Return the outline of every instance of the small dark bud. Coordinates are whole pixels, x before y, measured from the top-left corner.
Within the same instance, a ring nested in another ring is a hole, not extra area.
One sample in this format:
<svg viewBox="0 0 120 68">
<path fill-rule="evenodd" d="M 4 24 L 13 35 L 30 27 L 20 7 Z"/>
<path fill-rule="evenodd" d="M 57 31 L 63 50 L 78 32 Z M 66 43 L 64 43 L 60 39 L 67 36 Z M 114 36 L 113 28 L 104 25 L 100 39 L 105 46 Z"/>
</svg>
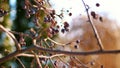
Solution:
<svg viewBox="0 0 120 68">
<path fill-rule="evenodd" d="M 69 12 L 69 10 L 66 11 Z"/>
</svg>

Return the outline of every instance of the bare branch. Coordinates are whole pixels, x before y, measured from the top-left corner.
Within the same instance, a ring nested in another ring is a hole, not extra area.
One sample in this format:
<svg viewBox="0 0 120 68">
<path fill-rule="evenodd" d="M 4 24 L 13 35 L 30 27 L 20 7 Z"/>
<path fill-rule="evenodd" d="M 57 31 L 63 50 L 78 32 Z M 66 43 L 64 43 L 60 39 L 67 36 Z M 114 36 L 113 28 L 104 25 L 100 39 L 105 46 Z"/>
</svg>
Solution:
<svg viewBox="0 0 120 68">
<path fill-rule="evenodd" d="M 51 53 L 63 54 L 68 55 L 91 55 L 104 54 L 116 54 L 120 53 L 120 50 L 103 50 L 105 51 L 98 50 L 94 51 L 82 52 L 75 52 L 65 51 L 57 50 L 53 50 L 45 48 L 37 47 L 39 46 L 34 46 L 34 49 L 41 51 L 45 51 Z"/>
<path fill-rule="evenodd" d="M 2 58 L 0 58 L 0 64 L 13 58 L 17 55 L 23 53 L 27 51 L 33 50 L 34 48 L 35 47 L 32 47 L 28 48 L 21 50 L 16 51 Z"/>
<path fill-rule="evenodd" d="M 91 19 L 90 15 L 89 14 L 89 10 L 88 12 L 89 8 L 85 3 L 84 0 L 82 0 L 84 7 L 85 7 L 88 18 L 93 30 L 96 38 L 98 42 L 98 44 L 100 48 L 101 51 L 105 49 L 104 48 L 101 40 L 96 28 Z M 88 7 L 88 8 L 87 9 L 87 7 Z"/>
<path fill-rule="evenodd" d="M 4 27 L 1 25 L 0 24 L 0 29 L 5 32 L 14 40 L 15 44 L 17 50 L 21 50 L 21 47 L 14 35 L 10 32 Z"/>
<path fill-rule="evenodd" d="M 106 54 L 116 54 L 120 53 L 120 50 L 106 50 L 102 51 L 100 50 L 96 51 L 82 52 L 74 52 L 66 51 L 54 50 L 43 48 L 37 46 L 33 46 L 31 47 L 17 51 L 16 51 L 13 53 L 9 54 L 9 55 L 2 58 L 0 58 L 0 64 L 15 57 L 16 56 L 27 51 L 36 50 L 40 51 L 44 51 L 50 53 L 62 54 L 69 55 L 93 55 Z"/>
</svg>

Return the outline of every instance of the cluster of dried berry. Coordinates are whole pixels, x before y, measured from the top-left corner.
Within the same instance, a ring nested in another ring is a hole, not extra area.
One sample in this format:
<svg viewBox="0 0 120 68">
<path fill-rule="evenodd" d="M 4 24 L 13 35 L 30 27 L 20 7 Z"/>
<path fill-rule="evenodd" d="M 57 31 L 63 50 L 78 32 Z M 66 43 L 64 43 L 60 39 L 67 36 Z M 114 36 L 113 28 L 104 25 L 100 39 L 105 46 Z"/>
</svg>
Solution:
<svg viewBox="0 0 120 68">
<path fill-rule="evenodd" d="M 50 37 L 51 37 L 59 32 L 59 29 L 51 27 L 50 27 L 48 31 Z"/>
<path fill-rule="evenodd" d="M 8 11 L 6 11 L 1 8 L 0 9 L 0 17 L 2 17 L 8 13 Z"/>
<path fill-rule="evenodd" d="M 95 19 L 99 18 L 98 17 L 97 14 L 93 11 L 91 11 L 91 16 Z"/>
<path fill-rule="evenodd" d="M 63 29 L 61 26 L 62 29 L 60 29 L 60 25 L 57 25 L 57 21 L 55 21 L 55 15 L 59 17 L 61 20 L 63 16 L 62 13 L 58 15 L 58 14 L 55 13 L 55 9 L 54 11 L 53 9 L 49 16 L 48 15 L 44 18 L 44 22 L 50 22 L 51 24 L 50 29 L 49 27 L 49 32 L 51 33 L 48 33 L 54 35 L 61 31 L 63 33 L 67 32 L 68 30 L 69 32 L 68 26 L 69 28 L 69 25 L 67 21 L 63 22 L 63 27 L 64 25 Z M 69 16 L 72 16 L 72 13 L 69 13 Z"/>
<path fill-rule="evenodd" d="M 55 18 L 55 14 L 56 14 L 55 10 L 52 10 L 51 14 L 50 12 L 50 16 L 54 19 Z"/>
<path fill-rule="evenodd" d="M 102 22 L 103 22 L 103 18 L 100 16 L 98 16 L 98 13 L 97 15 L 95 11 L 91 11 L 91 15 L 93 18 L 94 19 L 98 19 Z M 98 3 L 96 3 L 96 7 L 99 7 L 101 5 Z"/>
<path fill-rule="evenodd" d="M 93 11 L 91 11 L 91 15 L 93 18 L 94 19 L 99 19 L 99 21 L 103 22 L 103 18 L 101 16 L 97 16 L 99 15 L 97 14 Z"/>
<path fill-rule="evenodd" d="M 39 23 L 39 19 L 38 18 L 40 13 L 39 12 L 42 8 L 43 10 L 42 5 L 43 5 L 43 1 L 38 2 L 40 1 L 36 1 L 34 0 L 32 4 L 29 0 L 25 0 L 25 4 L 24 7 L 26 14 L 26 18 L 30 18 L 31 16 L 34 17 L 33 21 L 36 26 L 37 26 L 41 25 Z"/>
<path fill-rule="evenodd" d="M 36 2 L 32 4 L 29 0 L 26 0 L 25 3 L 24 9 L 26 10 L 26 17 L 29 18 L 32 16 L 33 17 L 33 21 L 36 26 L 40 27 L 45 28 L 46 31 L 45 31 L 49 37 L 53 37 L 55 35 L 59 33 L 57 32 L 61 32 L 64 33 L 68 31 L 69 31 L 69 25 L 67 21 L 63 22 L 62 25 L 63 23 L 63 28 L 58 25 L 56 20 L 55 19 L 56 16 L 60 17 L 61 20 L 63 16 L 62 11 L 61 14 L 57 15 L 55 10 L 47 8 L 48 7 L 44 7 L 44 2 L 43 1 L 45 0 L 42 0 L 38 1 L 40 0 L 34 1 Z M 70 13 L 67 15 L 72 16 L 72 13 L 68 11 Z M 43 16 L 39 15 L 41 14 L 45 14 Z M 41 19 L 42 16 L 43 19 Z M 42 22 L 40 21 L 43 20 Z"/>
<path fill-rule="evenodd" d="M 52 19 L 51 16 L 47 15 L 44 17 L 44 22 L 51 22 Z"/>
<path fill-rule="evenodd" d="M 64 28 L 62 29 L 61 30 L 62 33 L 65 33 L 65 30 L 66 32 L 69 31 L 69 26 L 68 22 L 64 22 Z"/>
<path fill-rule="evenodd" d="M 36 13 L 39 9 L 38 6 L 34 5 L 31 4 L 30 1 L 26 0 L 25 1 L 24 9 L 26 10 L 26 17 L 28 18 L 32 15 Z"/>
</svg>

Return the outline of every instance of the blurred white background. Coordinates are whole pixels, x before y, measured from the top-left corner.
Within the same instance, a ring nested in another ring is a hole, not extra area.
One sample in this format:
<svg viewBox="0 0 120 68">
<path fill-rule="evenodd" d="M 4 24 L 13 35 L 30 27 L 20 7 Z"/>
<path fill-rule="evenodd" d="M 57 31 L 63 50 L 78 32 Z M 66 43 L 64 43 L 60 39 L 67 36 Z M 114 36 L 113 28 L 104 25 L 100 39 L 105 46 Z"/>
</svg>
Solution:
<svg viewBox="0 0 120 68">
<path fill-rule="evenodd" d="M 101 13 L 106 14 L 107 12 L 108 17 L 109 17 L 116 20 L 116 21 L 120 22 L 120 18 L 119 20 L 120 16 L 120 12 L 119 7 L 120 5 L 119 0 L 84 0 L 87 5 L 89 5 L 90 9 L 90 11 L 94 11 L 98 13 Z M 70 10 L 71 14 L 72 12 L 72 17 L 73 17 L 80 14 L 86 14 L 85 9 L 83 5 L 82 0 L 49 0 L 52 5 L 52 7 L 56 10 L 58 14 L 60 13 L 63 8 L 64 11 L 69 10 Z M 65 18 L 66 20 L 70 20 L 72 18 L 69 18 L 68 13 L 63 13 L 66 15 Z M 98 7 L 96 7 L 96 3 L 99 3 L 101 5 Z"/>
</svg>

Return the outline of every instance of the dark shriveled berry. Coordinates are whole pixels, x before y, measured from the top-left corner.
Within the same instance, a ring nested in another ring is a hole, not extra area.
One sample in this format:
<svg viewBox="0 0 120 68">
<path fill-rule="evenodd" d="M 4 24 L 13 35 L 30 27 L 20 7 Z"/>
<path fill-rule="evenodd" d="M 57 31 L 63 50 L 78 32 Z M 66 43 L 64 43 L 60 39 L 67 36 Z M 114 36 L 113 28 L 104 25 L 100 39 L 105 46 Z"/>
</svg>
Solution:
<svg viewBox="0 0 120 68">
<path fill-rule="evenodd" d="M 61 32 L 64 33 L 65 33 L 65 29 L 61 29 Z"/>
<path fill-rule="evenodd" d="M 7 14 L 8 12 L 0 8 L 0 17 L 1 17 Z"/>
<path fill-rule="evenodd" d="M 96 6 L 99 7 L 101 5 L 98 3 L 96 3 Z"/>
<path fill-rule="evenodd" d="M 72 13 L 69 13 L 69 16 L 72 16 Z"/>
<path fill-rule="evenodd" d="M 91 16 L 95 17 L 96 13 L 93 11 L 91 11 Z"/>
<path fill-rule="evenodd" d="M 80 40 L 76 40 L 76 43 L 80 43 Z"/>
<path fill-rule="evenodd" d="M 55 27 L 60 28 L 60 26 L 58 25 Z"/>
<path fill-rule="evenodd" d="M 57 33 L 60 31 L 57 29 L 53 30 Z"/>
<path fill-rule="evenodd" d="M 64 22 L 64 26 L 65 28 L 68 27 L 69 27 L 69 26 L 68 22 Z"/>
<path fill-rule="evenodd" d="M 101 17 L 99 17 L 99 19 L 102 23 L 103 22 L 103 18 Z"/>
<path fill-rule="evenodd" d="M 74 45 L 74 48 L 77 49 L 78 48 L 77 45 Z"/>
<path fill-rule="evenodd" d="M 97 14 L 93 11 L 91 11 L 91 16 L 95 19 L 97 19 Z"/>
</svg>

